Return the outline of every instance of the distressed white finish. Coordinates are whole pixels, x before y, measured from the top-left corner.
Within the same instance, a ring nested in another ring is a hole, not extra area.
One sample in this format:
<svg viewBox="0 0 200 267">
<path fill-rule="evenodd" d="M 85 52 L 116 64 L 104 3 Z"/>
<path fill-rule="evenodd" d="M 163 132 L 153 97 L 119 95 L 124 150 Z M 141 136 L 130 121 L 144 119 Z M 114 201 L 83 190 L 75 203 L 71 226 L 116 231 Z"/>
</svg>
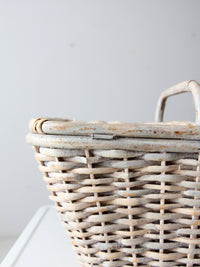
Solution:
<svg viewBox="0 0 200 267">
<path fill-rule="evenodd" d="M 195 108 L 196 124 L 200 124 L 200 86 L 196 81 L 190 80 L 192 81 L 186 81 L 176 85 L 163 92 L 160 97 L 158 101 L 156 112 L 155 120 L 156 122 L 160 122 L 163 121 L 163 115 L 166 103 L 168 97 L 171 96 L 187 92 L 191 92 L 193 96 L 194 100 Z"/>
<path fill-rule="evenodd" d="M 47 187 L 51 194 L 50 199 L 54 201 L 63 225 L 74 246 L 80 266 L 89 267 L 101 266 L 106 267 L 135 266 L 159 266 L 163 267 L 172 266 L 200 266 L 200 260 L 199 220 L 200 214 L 200 163 L 199 120 L 199 103 L 200 87 L 196 81 L 188 81 L 179 84 L 164 92 L 159 99 L 156 114 L 156 120 L 162 120 L 166 100 L 168 96 L 178 94 L 189 90 L 193 93 L 196 111 L 196 123 L 155 123 L 137 124 L 94 122 L 87 123 L 56 119 L 40 118 L 31 120 L 30 126 L 32 133 L 28 134 L 26 138 L 27 142 L 34 146 L 35 156 Z"/>
<path fill-rule="evenodd" d="M 57 120 L 49 118 L 42 120 L 36 120 L 34 119 L 30 122 L 35 124 L 36 131 L 39 133 L 53 134 L 60 135 L 80 135 L 104 134 L 116 136 L 139 137 L 165 138 L 190 139 L 196 139 L 200 138 L 200 126 L 192 122 L 181 122 L 159 123 L 133 123 L 99 122 L 90 122 L 68 121 L 62 121 L 58 119 Z M 33 129 L 32 125 L 30 129 Z"/>
<path fill-rule="evenodd" d="M 157 151 L 180 152 L 195 152 L 199 151 L 200 147 L 200 142 L 197 140 L 185 140 L 161 139 L 155 138 L 157 139 L 137 138 L 122 138 L 120 137 L 115 139 L 107 140 L 104 139 L 100 140 L 101 139 L 96 140 L 91 137 L 79 136 L 66 136 L 52 135 L 48 135 L 28 134 L 26 137 L 27 142 L 34 145 L 42 147 L 60 148 L 67 149 L 82 149 L 86 148 L 93 149 L 121 149 L 141 151 Z"/>
</svg>

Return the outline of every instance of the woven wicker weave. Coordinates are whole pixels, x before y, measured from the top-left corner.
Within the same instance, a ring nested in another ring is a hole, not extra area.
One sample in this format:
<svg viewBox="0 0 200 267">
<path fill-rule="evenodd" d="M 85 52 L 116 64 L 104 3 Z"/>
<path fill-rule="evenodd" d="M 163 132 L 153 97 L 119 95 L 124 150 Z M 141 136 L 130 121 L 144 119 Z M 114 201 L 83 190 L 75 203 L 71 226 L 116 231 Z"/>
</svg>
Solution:
<svg viewBox="0 0 200 267">
<path fill-rule="evenodd" d="M 77 254 L 80 266 L 102 266 L 106 267 L 131 266 L 200 266 L 200 152 L 200 129 L 199 122 L 200 85 L 194 81 L 186 81 L 171 88 L 164 92 L 159 99 L 156 115 L 156 123 L 150 123 L 140 124 L 92 122 L 87 123 L 56 119 L 35 119 L 31 121 L 31 127 L 32 133 L 27 135 L 27 142 L 34 146 L 35 154 L 48 189 L 51 193 L 50 197 L 56 204 L 58 213 Z M 196 112 L 196 123 L 182 122 L 162 123 L 164 107 L 167 97 L 187 91 L 191 91 L 194 97 Z"/>
</svg>

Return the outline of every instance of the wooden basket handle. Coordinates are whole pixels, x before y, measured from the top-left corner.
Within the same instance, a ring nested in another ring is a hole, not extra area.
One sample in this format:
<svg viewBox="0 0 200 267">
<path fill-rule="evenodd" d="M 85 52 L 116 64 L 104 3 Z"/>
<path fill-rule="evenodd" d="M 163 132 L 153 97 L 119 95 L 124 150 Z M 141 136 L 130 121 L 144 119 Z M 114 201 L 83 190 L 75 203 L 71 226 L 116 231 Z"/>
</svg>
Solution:
<svg viewBox="0 0 200 267">
<path fill-rule="evenodd" d="M 194 100 L 195 109 L 196 119 L 196 123 L 199 124 L 200 124 L 200 84 L 193 80 L 189 80 L 191 81 L 185 81 L 178 84 L 168 89 L 161 94 L 157 103 L 155 118 L 155 121 L 158 122 L 162 122 L 163 120 L 164 111 L 166 103 L 167 98 L 171 96 L 187 92 L 191 92 L 193 96 Z"/>
</svg>

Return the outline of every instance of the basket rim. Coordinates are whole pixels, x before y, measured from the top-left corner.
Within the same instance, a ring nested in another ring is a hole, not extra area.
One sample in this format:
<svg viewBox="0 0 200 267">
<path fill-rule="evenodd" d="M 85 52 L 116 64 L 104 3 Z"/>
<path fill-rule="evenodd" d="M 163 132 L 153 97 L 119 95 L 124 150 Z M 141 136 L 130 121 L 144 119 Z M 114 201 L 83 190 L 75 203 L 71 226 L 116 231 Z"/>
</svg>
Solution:
<svg viewBox="0 0 200 267">
<path fill-rule="evenodd" d="M 196 140 L 185 140 L 145 138 L 136 138 L 120 137 L 111 139 L 99 138 L 94 138 L 90 136 L 86 136 L 48 135 L 30 133 L 26 135 L 26 142 L 34 146 L 38 147 L 42 147 L 54 149 L 81 149 L 104 150 L 130 150 L 147 152 L 176 152 L 191 153 L 200 151 L 200 142 Z"/>
<path fill-rule="evenodd" d="M 108 122 L 100 121 L 79 121 L 56 118 L 38 118 L 30 120 L 30 128 L 31 132 L 36 134 L 51 135 L 74 136 L 105 136 L 105 139 L 113 139 L 113 137 L 125 137 L 144 138 L 167 139 L 173 139 L 196 140 L 200 140 L 200 125 L 193 122 L 182 122 L 178 121 L 164 122 L 153 123 L 155 122 L 137 123 L 118 122 L 112 121 Z"/>
</svg>

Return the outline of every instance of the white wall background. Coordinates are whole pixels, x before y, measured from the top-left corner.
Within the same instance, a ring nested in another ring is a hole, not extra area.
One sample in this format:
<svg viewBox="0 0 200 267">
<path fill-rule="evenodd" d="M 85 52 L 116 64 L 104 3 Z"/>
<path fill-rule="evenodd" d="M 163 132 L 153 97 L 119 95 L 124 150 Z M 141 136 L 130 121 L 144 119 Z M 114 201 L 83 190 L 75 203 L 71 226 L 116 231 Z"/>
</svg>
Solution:
<svg viewBox="0 0 200 267">
<path fill-rule="evenodd" d="M 143 121 L 153 121 L 156 102 L 159 95 L 163 90 L 183 80 L 192 79 L 200 80 L 200 1 L 195 0 L 66 0 L 0 0 L 0 112 L 1 116 L 0 139 L 1 156 L 0 201 L 0 235 L 18 235 L 30 219 L 39 206 L 49 203 L 48 194 L 34 158 L 32 148 L 25 143 L 25 135 L 28 131 L 28 124 L 31 117 L 44 116 L 75 118 L 79 120 L 118 120 L 130 122 Z M 188 95 L 174 97 L 168 102 L 166 118 L 178 120 L 194 120 L 192 97 Z"/>
</svg>

